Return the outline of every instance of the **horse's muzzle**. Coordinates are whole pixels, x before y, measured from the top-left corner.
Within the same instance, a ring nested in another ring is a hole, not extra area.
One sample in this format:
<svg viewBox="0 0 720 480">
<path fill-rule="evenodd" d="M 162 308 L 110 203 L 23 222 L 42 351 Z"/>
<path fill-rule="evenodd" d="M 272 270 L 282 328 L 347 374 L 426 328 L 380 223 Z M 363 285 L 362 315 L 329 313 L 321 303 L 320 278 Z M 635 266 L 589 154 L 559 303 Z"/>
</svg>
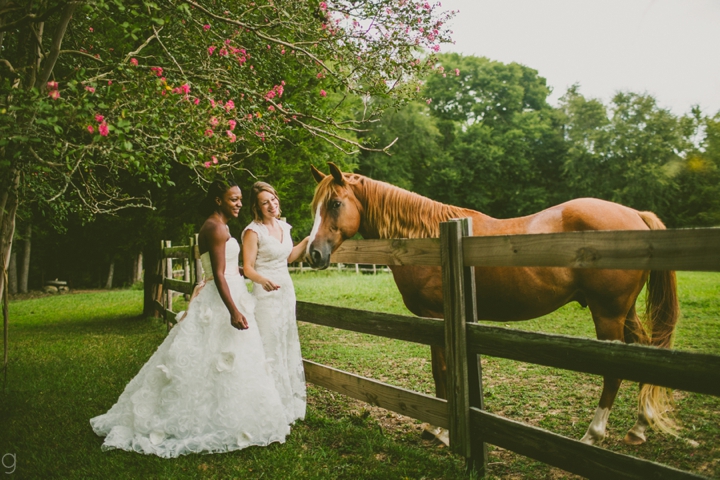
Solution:
<svg viewBox="0 0 720 480">
<path fill-rule="evenodd" d="M 330 245 L 326 242 L 318 243 L 320 242 L 314 242 L 309 246 L 308 253 L 309 263 L 312 268 L 321 270 L 329 267 L 331 250 Z"/>
</svg>

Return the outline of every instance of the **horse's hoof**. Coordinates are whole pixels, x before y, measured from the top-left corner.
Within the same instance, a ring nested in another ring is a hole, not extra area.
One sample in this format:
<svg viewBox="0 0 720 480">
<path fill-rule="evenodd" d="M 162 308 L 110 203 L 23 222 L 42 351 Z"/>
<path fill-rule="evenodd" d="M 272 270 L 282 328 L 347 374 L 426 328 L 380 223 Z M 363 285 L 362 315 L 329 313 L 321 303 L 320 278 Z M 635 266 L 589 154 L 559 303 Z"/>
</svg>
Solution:
<svg viewBox="0 0 720 480">
<path fill-rule="evenodd" d="M 629 431 L 623 439 L 623 443 L 630 445 L 640 445 L 646 442 L 646 437 L 642 434 L 639 435 L 634 432 Z"/>
<path fill-rule="evenodd" d="M 580 442 L 581 442 L 588 445 L 594 445 L 596 442 L 596 438 L 586 433 L 581 439 Z"/>
<path fill-rule="evenodd" d="M 436 440 L 445 445 L 449 447 L 449 433 L 447 429 L 442 428 L 427 424 L 424 428 L 422 434 L 422 438 L 426 440 Z"/>
</svg>

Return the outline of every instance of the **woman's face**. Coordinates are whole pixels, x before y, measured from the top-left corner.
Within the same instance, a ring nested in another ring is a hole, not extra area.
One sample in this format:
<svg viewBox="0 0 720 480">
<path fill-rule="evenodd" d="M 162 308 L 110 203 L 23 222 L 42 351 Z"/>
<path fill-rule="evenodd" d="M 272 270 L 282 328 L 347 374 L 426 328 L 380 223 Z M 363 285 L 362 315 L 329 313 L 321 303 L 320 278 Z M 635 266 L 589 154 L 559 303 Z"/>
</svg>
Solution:
<svg viewBox="0 0 720 480">
<path fill-rule="evenodd" d="M 237 218 L 241 207 L 242 207 L 242 194 L 240 188 L 236 186 L 233 186 L 225 192 L 222 199 L 220 199 L 219 208 L 227 217 Z"/>
<path fill-rule="evenodd" d="M 278 217 L 280 211 L 278 198 L 273 194 L 266 191 L 261 191 L 257 197 L 260 214 L 263 220 L 269 220 Z"/>
</svg>

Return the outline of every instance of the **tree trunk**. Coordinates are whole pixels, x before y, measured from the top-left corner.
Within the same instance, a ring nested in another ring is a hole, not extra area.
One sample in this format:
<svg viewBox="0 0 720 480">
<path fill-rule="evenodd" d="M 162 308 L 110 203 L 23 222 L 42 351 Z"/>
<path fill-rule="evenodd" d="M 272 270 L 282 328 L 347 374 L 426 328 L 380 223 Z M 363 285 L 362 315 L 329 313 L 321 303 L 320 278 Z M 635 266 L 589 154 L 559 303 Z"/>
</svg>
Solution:
<svg viewBox="0 0 720 480">
<path fill-rule="evenodd" d="M 139 282 L 143 280 L 143 255 L 141 251 L 137 256 L 136 266 L 133 279 L 133 283 Z"/>
<path fill-rule="evenodd" d="M 8 269 L 8 286 L 10 294 L 16 294 L 18 290 L 18 285 L 17 264 L 16 257 L 17 259 L 16 251 L 11 251 L 9 266 Z"/>
<path fill-rule="evenodd" d="M 112 288 L 114 272 L 115 262 L 113 259 L 110 263 L 109 271 L 107 279 L 105 286 L 105 289 L 110 289 Z"/>
<path fill-rule="evenodd" d="M 5 280 L 5 273 L 9 265 L 10 258 L 12 247 L 12 241 L 15 229 L 15 223 L 18 204 L 18 199 L 17 195 L 20 178 L 20 173 L 16 170 L 12 175 L 10 183 L 2 194 L 0 201 L 0 257 L 3 261 L 0 265 L 2 269 L 0 276 L 0 298 L 3 298 L 4 291 L 6 287 Z"/>
<path fill-rule="evenodd" d="M 29 272 L 31 253 L 31 244 L 32 224 L 28 223 L 23 236 L 24 238 L 24 247 L 21 265 L 20 264 L 19 279 L 19 291 L 22 293 L 28 293 L 28 288 Z"/>
</svg>

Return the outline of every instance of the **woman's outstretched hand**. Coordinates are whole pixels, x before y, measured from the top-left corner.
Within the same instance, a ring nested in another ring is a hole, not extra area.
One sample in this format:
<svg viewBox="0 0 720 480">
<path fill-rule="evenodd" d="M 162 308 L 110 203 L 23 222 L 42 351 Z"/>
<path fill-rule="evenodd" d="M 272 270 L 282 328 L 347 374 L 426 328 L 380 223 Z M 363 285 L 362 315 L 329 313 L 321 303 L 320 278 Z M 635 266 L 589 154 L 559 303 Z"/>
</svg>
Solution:
<svg viewBox="0 0 720 480">
<path fill-rule="evenodd" d="M 231 314 L 231 325 L 235 328 L 239 330 L 244 330 L 248 328 L 247 320 L 243 314 L 238 311 L 234 314 Z"/>
</svg>

